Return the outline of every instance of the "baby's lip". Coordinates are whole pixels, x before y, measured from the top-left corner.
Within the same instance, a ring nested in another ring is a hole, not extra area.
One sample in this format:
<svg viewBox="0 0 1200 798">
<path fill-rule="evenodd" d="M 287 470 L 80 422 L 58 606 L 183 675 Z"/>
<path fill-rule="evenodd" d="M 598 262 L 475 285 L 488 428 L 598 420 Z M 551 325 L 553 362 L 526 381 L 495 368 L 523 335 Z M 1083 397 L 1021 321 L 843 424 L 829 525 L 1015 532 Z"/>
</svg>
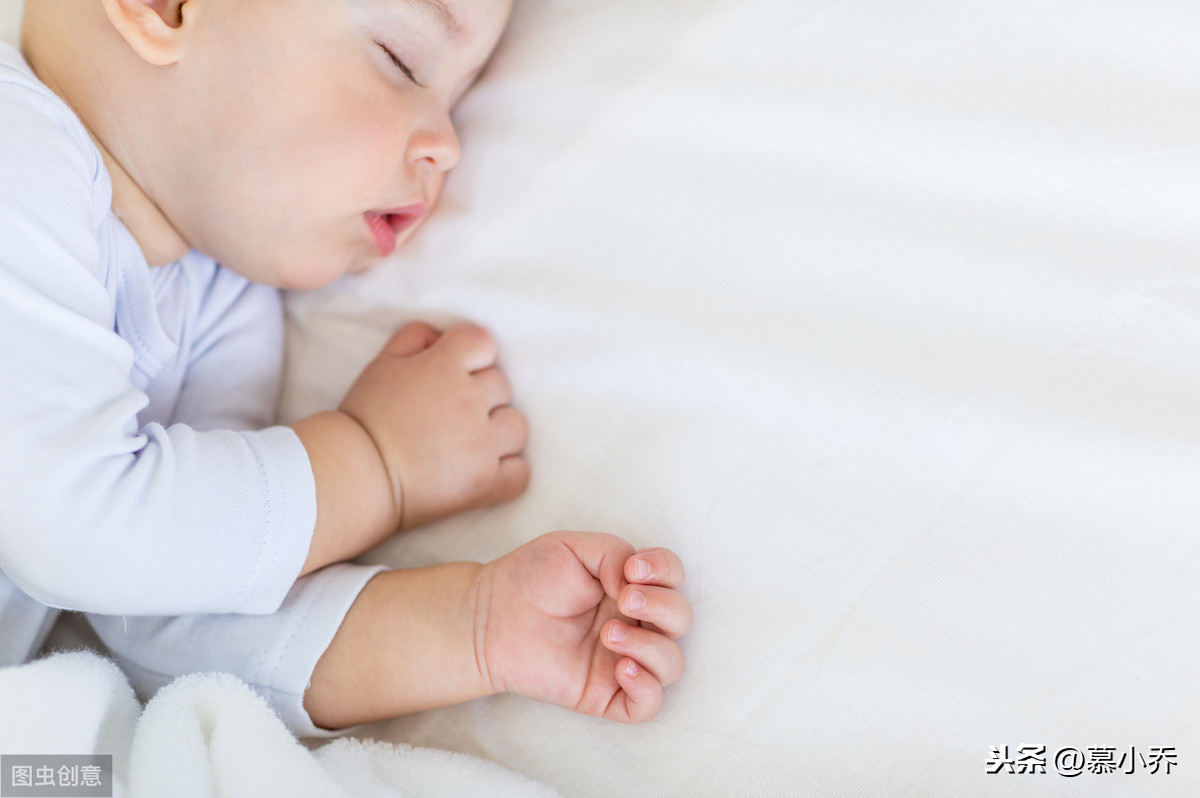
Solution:
<svg viewBox="0 0 1200 798">
<path fill-rule="evenodd" d="M 396 248 L 396 239 L 404 232 L 421 220 L 427 212 L 427 206 L 422 203 L 415 203 L 402 207 L 373 211 L 369 211 L 364 215 L 370 232 L 375 242 L 381 257 L 387 257 Z"/>
<path fill-rule="evenodd" d="M 410 227 L 426 215 L 428 207 L 423 203 L 415 203 L 404 206 L 375 212 L 387 221 L 397 235 Z"/>
</svg>

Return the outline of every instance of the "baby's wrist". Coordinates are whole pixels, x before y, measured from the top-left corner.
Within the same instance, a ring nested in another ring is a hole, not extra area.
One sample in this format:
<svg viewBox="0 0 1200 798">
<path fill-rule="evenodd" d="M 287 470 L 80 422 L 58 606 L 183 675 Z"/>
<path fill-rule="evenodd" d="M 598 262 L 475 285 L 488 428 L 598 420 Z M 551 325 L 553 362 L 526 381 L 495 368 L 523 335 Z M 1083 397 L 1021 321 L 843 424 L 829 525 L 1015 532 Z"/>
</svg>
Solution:
<svg viewBox="0 0 1200 798">
<path fill-rule="evenodd" d="M 369 427 L 353 414 L 339 408 L 335 413 L 341 417 L 343 426 L 348 430 L 347 434 L 356 441 L 355 447 L 359 457 L 370 463 L 390 488 L 391 518 L 390 530 L 395 531 L 401 528 L 404 510 L 404 496 L 399 474 L 394 472 Z"/>
<path fill-rule="evenodd" d="M 439 577 L 425 585 L 420 601 L 428 602 L 430 609 L 437 608 L 432 614 L 434 628 L 425 636 L 431 652 L 439 652 L 432 657 L 435 670 L 431 675 L 437 691 L 445 691 L 432 702 L 432 706 L 445 706 L 489 696 L 500 692 L 490 680 L 480 644 L 479 605 L 480 587 L 487 567 L 477 562 L 461 561 L 424 569 Z"/>
<path fill-rule="evenodd" d="M 502 612 L 503 608 L 495 607 L 493 603 L 494 592 L 495 562 L 480 565 L 474 573 L 467 591 L 466 607 L 470 608 L 473 632 L 473 648 L 480 689 L 485 694 L 495 694 L 507 692 L 505 675 L 502 671 L 502 664 L 489 661 L 487 644 L 489 626 L 497 620 L 495 616 L 498 611 Z"/>
<path fill-rule="evenodd" d="M 419 568 L 384 571 L 371 579 L 355 600 L 330 645 L 318 661 L 304 698 L 304 707 L 318 726 L 333 729 L 453 705 L 495 693 L 491 685 L 481 678 L 474 646 L 475 619 L 474 584 L 481 565 L 467 561 Z"/>
<path fill-rule="evenodd" d="M 316 497 L 316 521 L 307 558 L 300 573 L 305 574 L 324 566 L 360 555 L 395 532 L 397 510 L 386 473 L 377 463 L 378 455 L 370 438 L 357 422 L 346 414 L 335 411 L 324 411 L 297 421 L 291 426 L 309 457 Z"/>
</svg>

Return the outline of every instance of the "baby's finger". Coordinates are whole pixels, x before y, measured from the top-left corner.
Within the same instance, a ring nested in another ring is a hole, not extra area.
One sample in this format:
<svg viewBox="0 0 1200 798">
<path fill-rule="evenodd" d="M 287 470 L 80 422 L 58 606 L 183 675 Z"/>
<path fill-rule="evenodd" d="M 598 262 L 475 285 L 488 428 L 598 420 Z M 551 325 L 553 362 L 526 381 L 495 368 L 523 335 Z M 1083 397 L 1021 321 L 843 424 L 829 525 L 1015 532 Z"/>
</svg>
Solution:
<svg viewBox="0 0 1200 798">
<path fill-rule="evenodd" d="M 498 452 L 501 456 L 517 454 L 524 448 L 528 433 L 528 423 L 522 414 L 510 406 L 495 408 L 490 415 L 491 424 Z"/>
<path fill-rule="evenodd" d="M 661 706 L 663 694 L 662 687 L 650 672 L 629 657 L 622 657 L 615 666 L 615 677 L 624 694 L 618 694 L 605 710 L 605 717 L 625 723 L 641 723 L 654 717 Z"/>
<path fill-rule="evenodd" d="M 512 397 L 511 387 L 509 381 L 501 371 L 493 366 L 474 373 L 470 376 L 487 401 L 487 407 L 491 409 L 510 404 Z"/>
<path fill-rule="evenodd" d="M 385 346 L 384 352 L 389 355 L 397 357 L 408 357 L 423 351 L 437 341 L 441 334 L 434 328 L 422 322 L 413 322 L 406 325 L 394 334 Z"/>
<path fill-rule="evenodd" d="M 690 605 L 680 593 L 671 589 L 645 585 L 631 584 L 624 587 L 620 593 L 618 606 L 623 614 L 635 620 L 651 623 L 659 629 L 669 638 L 675 639 L 686 633 L 690 627 L 692 619 L 692 613 Z"/>
<path fill-rule="evenodd" d="M 678 589 L 684 581 L 684 570 L 681 560 L 670 550 L 663 548 L 655 548 L 639 551 L 625 563 L 625 576 L 628 582 Z"/>
<path fill-rule="evenodd" d="M 530 482 L 531 472 L 527 461 L 519 455 L 509 455 L 501 458 L 499 462 L 499 468 L 494 490 L 489 498 L 489 503 L 493 504 L 505 502 L 515 498 L 523 492 Z"/>
<path fill-rule="evenodd" d="M 615 653 L 629 656 L 650 672 L 661 685 L 665 686 L 677 681 L 684 669 L 684 656 L 679 646 L 662 635 L 643 628 L 626 624 L 618 620 L 614 619 L 609 621 L 602 634 L 601 641 L 604 646 Z"/>
<path fill-rule="evenodd" d="M 477 325 L 467 323 L 454 326 L 442 334 L 439 344 L 452 350 L 468 372 L 472 373 L 486 369 L 495 364 L 498 351 L 497 343 L 492 335 L 485 329 Z"/>
</svg>

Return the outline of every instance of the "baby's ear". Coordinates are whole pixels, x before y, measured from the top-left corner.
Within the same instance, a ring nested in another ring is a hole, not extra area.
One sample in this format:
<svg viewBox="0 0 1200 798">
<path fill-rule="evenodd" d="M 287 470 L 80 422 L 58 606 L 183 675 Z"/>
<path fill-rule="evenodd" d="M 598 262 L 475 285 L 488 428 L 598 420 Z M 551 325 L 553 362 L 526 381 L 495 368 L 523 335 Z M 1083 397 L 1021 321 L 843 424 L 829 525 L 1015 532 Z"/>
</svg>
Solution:
<svg viewBox="0 0 1200 798">
<path fill-rule="evenodd" d="M 179 59 L 186 32 L 184 14 L 184 7 L 189 0 L 101 0 L 111 23 L 137 54 L 150 64 L 159 65 L 173 64 Z"/>
</svg>

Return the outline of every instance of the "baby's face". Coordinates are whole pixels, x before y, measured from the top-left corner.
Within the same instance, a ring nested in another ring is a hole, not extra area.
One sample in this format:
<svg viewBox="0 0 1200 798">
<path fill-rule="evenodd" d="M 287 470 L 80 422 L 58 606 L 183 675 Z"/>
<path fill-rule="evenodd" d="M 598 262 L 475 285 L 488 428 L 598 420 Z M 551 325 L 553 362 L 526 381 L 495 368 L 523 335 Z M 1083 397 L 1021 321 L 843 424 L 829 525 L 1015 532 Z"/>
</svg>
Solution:
<svg viewBox="0 0 1200 798">
<path fill-rule="evenodd" d="M 459 162 L 460 146 L 449 113 L 483 68 L 507 22 L 513 0 L 260 0 L 253 2 L 217 1 L 203 4 L 184 55 L 172 68 L 187 101 L 186 123 L 179 126 L 189 151 L 160 165 L 167 174 L 156 188 L 157 200 L 189 244 L 256 282 L 288 288 L 312 288 L 368 267 L 409 238 L 437 201 L 447 172 Z"/>
</svg>

